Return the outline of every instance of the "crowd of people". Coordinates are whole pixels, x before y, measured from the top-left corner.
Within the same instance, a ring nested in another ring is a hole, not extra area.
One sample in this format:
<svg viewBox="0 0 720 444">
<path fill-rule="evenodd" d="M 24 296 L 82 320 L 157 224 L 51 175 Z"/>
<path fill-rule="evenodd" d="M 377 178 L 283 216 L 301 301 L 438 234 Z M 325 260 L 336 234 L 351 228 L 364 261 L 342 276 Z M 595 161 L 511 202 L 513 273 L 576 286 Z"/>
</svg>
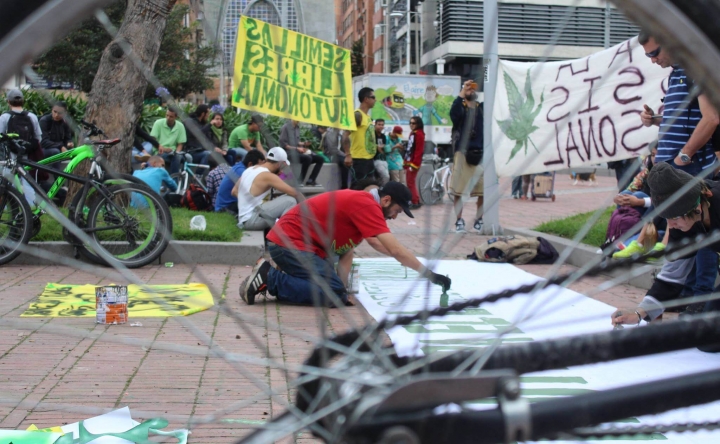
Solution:
<svg viewBox="0 0 720 444">
<path fill-rule="evenodd" d="M 698 236 L 713 236 L 720 227 L 720 182 L 712 180 L 720 169 L 717 157 L 720 147 L 713 143 L 713 137 L 720 123 L 718 112 L 680 65 L 675 62 L 669 49 L 661 46 L 650 34 L 643 32 L 639 36 L 639 42 L 652 62 L 664 68 L 672 67 L 662 113 L 658 115 L 650 105 L 645 104 L 639 118 L 644 126 L 659 126 L 658 139 L 641 171 L 631 182 L 627 189 L 616 197 L 616 204 L 620 207 L 632 208 L 640 214 L 657 214 L 653 221 L 644 227 L 639 237 L 614 257 L 626 257 L 651 250 L 665 249 L 665 245 L 689 244 L 698 242 Z M 619 309 L 612 314 L 613 325 L 638 324 L 644 320 L 648 322 L 661 317 L 666 305 L 673 305 L 673 301 L 680 298 L 700 298 L 712 293 L 718 273 L 718 254 L 720 250 L 720 241 L 711 238 L 706 245 L 687 254 L 680 259 L 664 262 L 651 287 L 639 305 L 633 309 Z M 684 314 L 691 315 L 698 312 L 717 311 L 720 307 L 716 300 L 687 304 Z M 644 237 L 659 237 L 663 232 L 661 242 L 643 242 Z"/>
</svg>

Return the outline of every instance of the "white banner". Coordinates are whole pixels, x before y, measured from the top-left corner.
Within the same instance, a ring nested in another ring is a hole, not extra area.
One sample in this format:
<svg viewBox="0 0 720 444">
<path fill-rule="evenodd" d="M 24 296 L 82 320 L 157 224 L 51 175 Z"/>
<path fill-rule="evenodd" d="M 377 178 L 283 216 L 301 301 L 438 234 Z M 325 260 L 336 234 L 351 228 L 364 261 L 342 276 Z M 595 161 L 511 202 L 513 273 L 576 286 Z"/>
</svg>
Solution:
<svg viewBox="0 0 720 444">
<path fill-rule="evenodd" d="M 420 322 L 386 331 L 398 353 L 402 355 L 419 355 L 463 349 L 481 349 L 493 345 L 499 334 L 503 333 L 501 343 L 510 344 L 611 330 L 610 317 L 615 308 L 568 289 L 553 285 L 531 296 L 522 295 Z M 480 297 L 507 289 L 538 282 L 542 279 L 509 264 L 490 264 L 473 261 L 439 261 L 434 271 L 452 278 L 452 288 L 443 296 L 439 287 L 428 283 L 412 270 L 407 270 L 393 259 L 358 259 L 359 287 L 358 300 L 375 320 L 415 314 L 420 310 L 448 306 L 471 298 Z M 720 354 L 710 354 L 691 349 L 682 351 L 522 375 L 522 396 L 534 402 L 566 396 L 610 389 L 712 370 L 720 370 Z M 670 411 L 659 415 L 625 419 L 613 425 L 665 424 L 695 421 L 716 421 L 720 414 L 720 401 L 713 403 Z M 720 431 L 693 433 L 657 433 L 649 437 L 634 437 L 633 441 L 663 441 L 669 444 L 715 444 L 720 442 Z M 492 408 L 491 403 L 470 403 L 473 408 Z M 628 437 L 602 441 L 608 444 L 622 444 Z"/>
<path fill-rule="evenodd" d="M 645 104 L 660 112 L 670 70 L 653 65 L 636 38 L 578 60 L 538 63 L 500 61 L 493 112 L 493 142 L 495 162 L 498 176 L 505 177 L 577 167 L 630 158 L 646 154 L 648 144 L 657 138 L 657 127 L 646 128 L 641 125 L 639 115 Z"/>
</svg>

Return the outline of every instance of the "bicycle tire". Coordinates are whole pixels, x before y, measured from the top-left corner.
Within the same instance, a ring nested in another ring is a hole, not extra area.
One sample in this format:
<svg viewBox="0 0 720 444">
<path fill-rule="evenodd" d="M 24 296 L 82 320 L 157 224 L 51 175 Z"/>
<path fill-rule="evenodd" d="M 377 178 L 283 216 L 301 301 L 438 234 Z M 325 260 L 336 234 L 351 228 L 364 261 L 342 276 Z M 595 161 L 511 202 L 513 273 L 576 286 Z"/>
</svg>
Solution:
<svg viewBox="0 0 720 444">
<path fill-rule="evenodd" d="M 0 178 L 0 265 L 10 262 L 16 258 L 22 251 L 22 245 L 27 245 L 31 237 L 33 226 L 33 216 L 30 207 L 23 194 L 18 191 L 4 179 Z M 3 228 L 7 226 L 7 235 Z"/>
<path fill-rule="evenodd" d="M 178 172 L 179 173 L 174 173 L 169 176 L 173 179 L 177 185 L 177 189 L 172 193 L 179 194 L 184 194 L 187 189 L 189 184 L 185 180 L 185 174 Z"/>
<path fill-rule="evenodd" d="M 420 197 L 422 201 L 425 205 L 433 205 L 442 199 L 442 193 L 438 193 L 438 192 L 433 186 L 434 172 L 425 171 L 419 176 L 418 181 L 420 185 Z"/>
<path fill-rule="evenodd" d="M 86 226 L 88 230 L 105 229 L 101 231 L 89 231 L 93 250 L 101 248 L 113 257 L 113 260 L 129 268 L 138 268 L 150 263 L 159 257 L 169 245 L 170 237 L 165 228 L 166 224 L 172 223 L 169 209 L 163 199 L 148 186 L 128 183 L 110 186 L 107 190 L 113 197 L 112 203 L 104 196 L 93 201 L 88 212 Z M 112 230 L 104 224 L 116 224 L 120 221 L 125 225 Z M 118 206 L 127 214 L 124 218 L 117 212 Z"/>
<path fill-rule="evenodd" d="M 88 260 L 94 263 L 101 265 L 109 266 L 110 264 L 97 254 L 87 245 L 80 241 L 67 230 L 63 227 L 63 236 L 66 241 L 77 248 L 79 253 Z M 84 216 L 89 213 L 89 209 L 93 201 L 97 191 L 93 187 L 89 191 L 82 209 L 78 209 L 82 195 L 81 193 L 77 193 L 74 197 L 70 208 L 76 208 L 74 221 L 77 225 L 83 227 L 88 226 Z M 142 186 L 146 186 L 145 182 L 138 178 L 132 175 L 121 173 L 106 174 L 107 179 L 102 182 L 105 186 L 117 185 L 127 183 L 138 184 Z M 167 236 L 171 236 L 173 229 L 172 215 L 164 199 L 161 199 L 162 204 L 166 207 L 166 211 L 169 216 L 165 228 Z"/>
<path fill-rule="evenodd" d="M 450 202 L 454 202 L 454 197 L 451 191 L 452 176 L 453 172 L 452 169 L 451 164 L 450 164 L 444 179 L 444 190 L 447 195 Z"/>
</svg>

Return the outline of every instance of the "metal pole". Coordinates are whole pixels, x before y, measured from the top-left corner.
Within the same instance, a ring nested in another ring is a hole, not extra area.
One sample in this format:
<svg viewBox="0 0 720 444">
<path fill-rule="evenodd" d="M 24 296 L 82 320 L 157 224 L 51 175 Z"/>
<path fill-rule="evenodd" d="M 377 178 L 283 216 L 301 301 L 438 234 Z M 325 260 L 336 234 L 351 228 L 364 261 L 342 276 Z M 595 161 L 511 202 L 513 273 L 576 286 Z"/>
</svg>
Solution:
<svg viewBox="0 0 720 444">
<path fill-rule="evenodd" d="M 611 14 L 610 3 L 608 2 L 605 9 L 605 18 L 604 41 L 604 46 L 606 49 L 610 47 L 610 30 Z"/>
<path fill-rule="evenodd" d="M 422 14 L 419 12 L 415 12 L 418 25 L 418 29 L 416 31 L 416 74 L 419 74 L 421 65 L 420 59 L 422 52 L 421 48 L 422 44 Z"/>
<path fill-rule="evenodd" d="M 383 73 L 389 73 L 389 16 L 388 12 L 389 4 L 389 0 L 388 1 L 388 5 L 387 3 L 383 10 L 384 18 L 384 24 L 383 53 L 383 61 L 384 59 L 383 68 Z"/>
<path fill-rule="evenodd" d="M 411 70 L 410 69 L 410 54 L 411 50 L 410 31 L 411 27 L 410 4 L 410 0 L 407 0 L 407 12 L 406 17 L 407 15 L 406 28 L 406 74 L 410 74 Z"/>
<path fill-rule="evenodd" d="M 484 54 L 483 58 L 484 78 L 484 152 L 483 160 L 484 174 L 484 198 L 482 234 L 491 235 L 502 234 L 502 229 L 499 219 L 499 184 L 494 162 L 494 152 L 492 141 L 493 120 L 492 116 L 498 67 L 498 0 L 484 0 Z"/>
</svg>

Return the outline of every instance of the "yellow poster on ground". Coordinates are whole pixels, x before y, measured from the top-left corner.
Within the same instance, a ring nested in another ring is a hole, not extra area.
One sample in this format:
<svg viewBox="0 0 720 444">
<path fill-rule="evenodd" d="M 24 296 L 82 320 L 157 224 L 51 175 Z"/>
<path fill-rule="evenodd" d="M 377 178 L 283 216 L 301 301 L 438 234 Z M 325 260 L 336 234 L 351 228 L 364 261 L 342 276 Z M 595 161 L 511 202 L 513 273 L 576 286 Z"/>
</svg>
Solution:
<svg viewBox="0 0 720 444">
<path fill-rule="evenodd" d="M 319 125 L 351 130 L 356 130 L 355 119 L 350 117 L 353 113 L 353 98 L 350 51 L 346 49 L 309 36 L 263 22 L 243 15 L 238 26 L 234 71 L 232 104 L 240 108 Z"/>
<path fill-rule="evenodd" d="M 128 286 L 128 317 L 132 323 L 133 318 L 142 317 L 158 317 L 185 316 L 211 308 L 214 304 L 212 295 L 207 285 L 196 283 L 177 285 L 150 285 L 142 287 L 132 284 Z M 96 296 L 95 289 L 98 285 L 70 285 L 55 283 L 49 283 L 37 300 L 31 304 L 21 317 L 96 317 Z"/>
</svg>

